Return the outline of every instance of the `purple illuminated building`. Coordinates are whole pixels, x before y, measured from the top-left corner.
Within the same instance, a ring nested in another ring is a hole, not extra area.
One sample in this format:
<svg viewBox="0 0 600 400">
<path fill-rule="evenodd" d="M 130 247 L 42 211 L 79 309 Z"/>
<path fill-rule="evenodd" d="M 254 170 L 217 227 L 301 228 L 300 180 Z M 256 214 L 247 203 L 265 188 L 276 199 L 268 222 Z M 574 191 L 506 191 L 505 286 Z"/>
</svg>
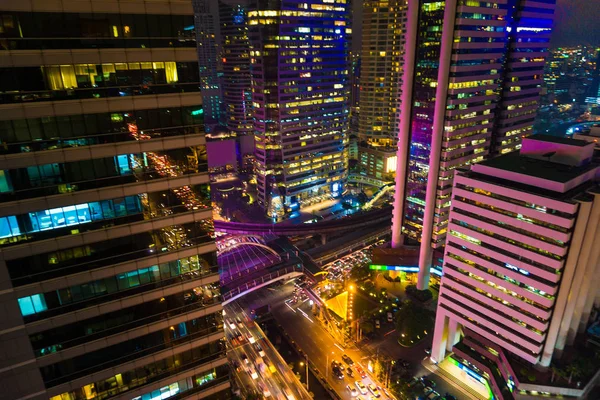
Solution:
<svg viewBox="0 0 600 400">
<path fill-rule="evenodd" d="M 396 195 L 393 222 L 393 246 L 397 247 L 407 242 L 421 242 L 419 289 L 428 287 L 434 249 L 438 260 L 447 235 L 447 222 L 454 169 L 482 161 L 492 154 L 503 154 L 519 149 L 521 138 L 531 134 L 539 99 L 544 63 L 547 53 L 553 19 L 554 0 L 467 1 L 435 1 L 419 0 L 408 3 L 406 41 L 396 177 Z"/>
<path fill-rule="evenodd" d="M 528 398 L 542 392 L 566 398 L 587 398 L 589 378 L 596 372 L 592 369 L 580 372 L 579 382 L 555 382 L 544 368 L 559 361 L 563 369 L 575 360 L 582 365 L 584 355 L 577 352 L 584 339 L 594 304 L 598 308 L 600 297 L 597 283 L 600 276 L 600 192 L 594 180 L 600 169 L 592 160 L 594 144 L 585 141 L 537 135 L 523 139 L 521 150 L 473 165 L 470 169 L 457 170 L 453 185 L 443 269 L 431 358 L 440 364 L 448 352 L 453 352 L 449 359 L 486 379 L 494 396 L 501 399 Z"/>
</svg>

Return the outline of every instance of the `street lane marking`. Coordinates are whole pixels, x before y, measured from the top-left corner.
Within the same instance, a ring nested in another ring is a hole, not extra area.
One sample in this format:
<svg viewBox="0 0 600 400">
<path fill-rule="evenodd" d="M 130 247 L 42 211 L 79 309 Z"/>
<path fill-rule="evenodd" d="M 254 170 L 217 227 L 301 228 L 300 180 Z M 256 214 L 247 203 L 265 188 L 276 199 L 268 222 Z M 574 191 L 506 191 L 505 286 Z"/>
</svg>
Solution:
<svg viewBox="0 0 600 400">
<path fill-rule="evenodd" d="M 285 305 L 291 310 L 295 313 L 296 313 L 296 310 L 292 307 L 286 302 Z"/>
</svg>

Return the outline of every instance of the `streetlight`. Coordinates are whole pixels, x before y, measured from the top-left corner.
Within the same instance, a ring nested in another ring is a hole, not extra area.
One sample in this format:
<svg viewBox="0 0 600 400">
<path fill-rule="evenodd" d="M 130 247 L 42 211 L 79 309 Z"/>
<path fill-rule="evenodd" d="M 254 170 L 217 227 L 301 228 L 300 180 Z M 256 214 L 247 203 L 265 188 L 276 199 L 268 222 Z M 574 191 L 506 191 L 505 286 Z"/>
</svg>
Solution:
<svg viewBox="0 0 600 400">
<path fill-rule="evenodd" d="M 306 384 L 307 392 L 309 389 L 309 385 L 308 362 L 308 358 L 305 354 L 306 362 L 300 362 L 300 367 L 305 366 L 306 380 Z"/>
</svg>

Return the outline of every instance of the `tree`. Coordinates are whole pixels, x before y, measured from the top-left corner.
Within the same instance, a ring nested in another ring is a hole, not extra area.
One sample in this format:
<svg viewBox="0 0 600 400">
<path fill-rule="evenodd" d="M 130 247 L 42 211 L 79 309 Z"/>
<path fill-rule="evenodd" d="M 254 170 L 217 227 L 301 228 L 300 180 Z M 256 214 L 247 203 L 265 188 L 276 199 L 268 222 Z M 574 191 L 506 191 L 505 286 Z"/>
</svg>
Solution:
<svg viewBox="0 0 600 400">
<path fill-rule="evenodd" d="M 424 332 L 431 331 L 434 322 L 433 313 L 432 311 L 417 304 L 410 300 L 407 300 L 399 310 L 396 319 L 396 327 L 398 332 L 408 338 L 415 338 L 424 335 Z"/>
<path fill-rule="evenodd" d="M 582 367 L 582 363 L 578 362 L 579 361 L 574 361 L 574 362 L 568 365 L 565 369 L 565 371 L 568 375 L 568 383 L 571 384 L 573 378 L 579 378 L 583 376 L 584 372 L 583 368 Z"/>
</svg>

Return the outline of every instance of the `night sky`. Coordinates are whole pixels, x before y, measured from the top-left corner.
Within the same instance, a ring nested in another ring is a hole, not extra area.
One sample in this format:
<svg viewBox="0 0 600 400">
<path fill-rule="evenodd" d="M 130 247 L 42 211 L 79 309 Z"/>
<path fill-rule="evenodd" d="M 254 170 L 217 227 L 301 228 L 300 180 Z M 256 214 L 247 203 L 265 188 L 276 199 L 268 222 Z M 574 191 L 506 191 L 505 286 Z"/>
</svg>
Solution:
<svg viewBox="0 0 600 400">
<path fill-rule="evenodd" d="M 557 0 L 557 7 L 555 15 L 555 22 L 552 43 L 553 46 L 568 46 L 580 44 L 586 44 L 596 46 L 600 46 L 600 0 Z M 360 51 L 360 39 L 362 19 L 362 0 L 354 0 L 353 37 L 353 51 Z"/>
</svg>

